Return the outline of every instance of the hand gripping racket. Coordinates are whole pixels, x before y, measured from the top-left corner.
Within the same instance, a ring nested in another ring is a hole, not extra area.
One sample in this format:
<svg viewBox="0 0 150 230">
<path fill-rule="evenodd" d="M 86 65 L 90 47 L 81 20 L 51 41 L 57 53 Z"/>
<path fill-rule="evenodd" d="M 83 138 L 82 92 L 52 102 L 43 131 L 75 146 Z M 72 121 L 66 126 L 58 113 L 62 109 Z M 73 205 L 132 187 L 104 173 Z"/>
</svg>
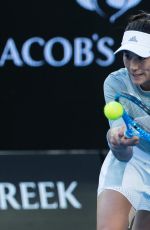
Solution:
<svg viewBox="0 0 150 230">
<path fill-rule="evenodd" d="M 134 121 L 132 117 L 124 110 L 126 109 L 124 109 L 122 117 L 125 123 L 126 127 L 125 135 L 127 138 L 131 138 L 133 136 L 138 136 L 138 137 L 150 142 L 150 133 L 143 129 L 138 123 L 139 122 Z M 115 101 L 119 102 L 122 106 L 123 106 L 121 102 L 120 103 L 120 98 L 122 97 L 132 102 L 142 109 L 142 110 L 146 112 L 147 115 L 150 115 L 150 107 L 146 106 L 143 102 L 134 96 L 130 94 L 123 92 L 121 93 L 117 93 L 115 96 Z"/>
</svg>

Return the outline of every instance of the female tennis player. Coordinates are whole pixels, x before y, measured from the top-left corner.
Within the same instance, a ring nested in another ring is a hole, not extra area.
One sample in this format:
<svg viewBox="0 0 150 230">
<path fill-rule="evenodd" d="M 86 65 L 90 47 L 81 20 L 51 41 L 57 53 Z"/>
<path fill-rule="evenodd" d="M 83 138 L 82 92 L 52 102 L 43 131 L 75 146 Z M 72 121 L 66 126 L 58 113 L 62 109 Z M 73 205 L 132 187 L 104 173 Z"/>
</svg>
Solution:
<svg viewBox="0 0 150 230">
<path fill-rule="evenodd" d="M 136 214 L 132 230 L 150 230 L 150 142 L 142 139 L 136 136 L 129 138 L 125 137 L 125 126 L 122 118 L 119 119 L 114 121 L 110 121 L 110 129 L 108 130 L 107 137 L 108 143 L 110 150 L 105 159 L 101 169 L 99 180 L 97 206 L 97 230 L 128 230 L 128 216 L 132 206 L 136 210 Z M 132 15 L 127 26 L 126 26 L 121 45 L 121 47 L 114 53 L 123 52 L 123 60 L 125 68 L 122 68 L 110 74 L 106 79 L 104 83 L 104 94 L 106 102 L 107 103 L 114 100 L 115 94 L 118 92 L 124 91 L 133 95 L 142 101 L 148 106 L 150 106 L 150 14 L 145 12 L 141 12 L 136 15 Z M 124 100 L 124 106 L 129 115 L 141 124 L 143 128 L 150 132 L 150 117 L 143 112 L 141 108 L 127 100 Z"/>
</svg>

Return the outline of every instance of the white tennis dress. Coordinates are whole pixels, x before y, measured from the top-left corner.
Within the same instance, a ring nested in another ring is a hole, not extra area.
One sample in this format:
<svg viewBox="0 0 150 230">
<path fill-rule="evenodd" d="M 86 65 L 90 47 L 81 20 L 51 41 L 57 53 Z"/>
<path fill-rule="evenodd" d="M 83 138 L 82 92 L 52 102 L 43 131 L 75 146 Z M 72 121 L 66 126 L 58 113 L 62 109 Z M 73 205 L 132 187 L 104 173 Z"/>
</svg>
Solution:
<svg viewBox="0 0 150 230">
<path fill-rule="evenodd" d="M 105 159 L 100 172 L 98 190 L 98 195 L 106 189 L 110 189 L 115 190 L 121 193 L 129 200 L 133 207 L 137 210 L 146 210 L 150 211 L 150 143 L 143 140 L 141 140 L 137 147 L 133 147 L 133 156 L 129 162 L 124 162 L 117 160 L 110 150 L 108 154 Z M 140 99 L 146 104 L 150 106 L 150 92 L 146 91 L 143 91 L 138 87 L 133 84 L 130 79 L 127 70 L 123 68 L 109 75 L 104 84 L 104 91 L 106 102 L 114 100 L 114 96 L 117 91 L 125 91 L 134 95 Z M 133 118 L 139 118 L 144 116 L 143 111 L 128 101 L 125 101 L 125 108 L 128 112 Z M 110 122 L 110 126 L 118 126 L 124 123 L 122 119 L 118 119 L 117 121 Z M 150 125 L 150 119 L 149 122 Z"/>
<path fill-rule="evenodd" d="M 137 210 L 146 210 L 150 211 L 150 155 L 144 152 L 135 146 L 133 149 L 133 155 L 132 159 L 128 162 L 122 162 L 116 159 L 110 150 L 108 154 L 106 157 L 101 169 L 100 177 L 99 178 L 98 195 L 105 189 L 110 189 L 115 190 L 121 193 L 129 200 L 133 207 Z"/>
</svg>

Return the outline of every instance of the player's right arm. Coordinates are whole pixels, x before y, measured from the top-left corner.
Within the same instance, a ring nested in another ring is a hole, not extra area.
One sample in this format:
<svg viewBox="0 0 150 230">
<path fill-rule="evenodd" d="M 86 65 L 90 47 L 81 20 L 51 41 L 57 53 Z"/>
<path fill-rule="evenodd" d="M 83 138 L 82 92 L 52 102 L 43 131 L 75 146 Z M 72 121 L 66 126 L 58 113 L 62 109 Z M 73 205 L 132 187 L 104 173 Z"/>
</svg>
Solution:
<svg viewBox="0 0 150 230">
<path fill-rule="evenodd" d="M 125 124 L 122 118 L 119 118 L 119 119 L 111 121 L 109 120 L 110 129 L 108 130 L 107 135 L 107 140 L 109 147 L 116 158 L 121 161 L 129 161 L 132 157 L 132 146 L 138 144 L 139 140 L 139 138 L 135 136 L 129 139 L 124 136 L 125 128 Z M 107 103 L 114 100 L 114 96 L 116 95 L 117 91 L 117 89 L 124 91 L 124 84 L 117 79 L 119 78 L 114 78 L 112 74 L 111 74 L 105 79 L 104 84 L 104 92 L 105 102 Z M 128 110 L 128 108 L 125 109 Z M 113 79 L 113 83 L 112 81 Z"/>
<path fill-rule="evenodd" d="M 133 138 L 127 138 L 124 136 L 125 130 L 125 125 L 118 127 L 112 127 L 108 130 L 107 135 L 107 140 L 109 147 L 114 155 L 119 161 L 123 161 L 127 162 L 131 159 L 133 154 L 132 150 L 133 146 L 137 145 L 139 142 L 139 138 L 136 136 L 131 137 Z"/>
</svg>

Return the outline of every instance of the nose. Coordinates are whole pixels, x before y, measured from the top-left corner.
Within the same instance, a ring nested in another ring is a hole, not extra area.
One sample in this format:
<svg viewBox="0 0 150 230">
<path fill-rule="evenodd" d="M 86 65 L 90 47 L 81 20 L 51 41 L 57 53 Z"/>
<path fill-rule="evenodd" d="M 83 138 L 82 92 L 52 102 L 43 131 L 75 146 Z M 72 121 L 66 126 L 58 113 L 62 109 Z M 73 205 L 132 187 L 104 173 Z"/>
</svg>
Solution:
<svg viewBox="0 0 150 230">
<path fill-rule="evenodd" d="M 140 62 L 137 58 L 133 57 L 135 58 L 131 58 L 129 63 L 130 69 L 130 70 L 134 71 L 138 69 L 140 64 Z"/>
</svg>

